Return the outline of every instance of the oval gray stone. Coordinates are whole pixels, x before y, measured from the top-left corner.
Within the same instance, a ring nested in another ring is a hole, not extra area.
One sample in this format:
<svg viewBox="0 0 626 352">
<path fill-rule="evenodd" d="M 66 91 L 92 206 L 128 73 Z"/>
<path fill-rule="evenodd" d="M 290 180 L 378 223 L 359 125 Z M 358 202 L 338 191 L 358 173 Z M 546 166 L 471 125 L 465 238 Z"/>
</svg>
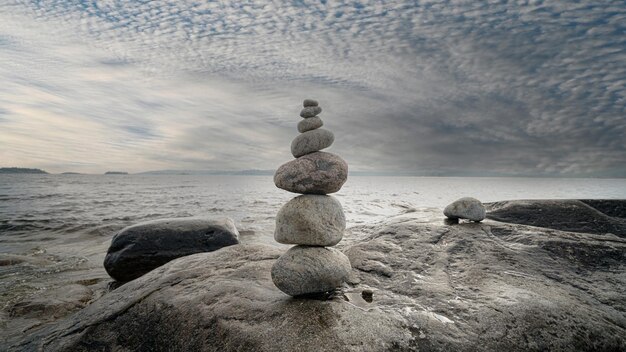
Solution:
<svg viewBox="0 0 626 352">
<path fill-rule="evenodd" d="M 313 117 L 321 113 L 322 111 L 321 107 L 317 106 L 308 106 L 310 107 L 306 107 L 301 110 L 300 116 L 304 118 L 308 118 Z"/>
<path fill-rule="evenodd" d="M 328 292 L 340 287 L 347 280 L 351 270 L 351 266 L 348 257 L 338 250 L 332 248 L 304 246 L 295 246 L 291 248 L 276 261 L 272 267 L 271 273 L 272 279 L 277 288 L 289 295 L 296 296 Z"/>
<path fill-rule="evenodd" d="M 467 219 L 478 222 L 483 220 L 486 216 L 486 212 L 485 208 L 482 203 L 478 200 L 474 198 L 470 197 L 465 197 L 457 200 L 447 206 L 444 210 L 444 215 L 449 218 L 454 219 Z"/>
<path fill-rule="evenodd" d="M 347 179 L 348 173 L 348 164 L 341 158 L 335 154 L 324 152 L 314 152 L 300 157 L 284 164 L 279 167 L 274 176 L 275 185 L 279 188 L 290 192 L 304 194 L 327 194 L 339 191 Z"/>
<path fill-rule="evenodd" d="M 117 281 L 125 282 L 135 279 L 160 266 L 174 259 L 196 253 L 213 251 L 221 248 L 239 243 L 238 238 L 239 234 L 232 220 L 228 218 L 218 219 L 190 218 L 172 218 L 149 221 L 124 228 L 114 236 L 104 261 L 104 266 L 108 274 Z"/>
<path fill-rule="evenodd" d="M 315 116 L 316 117 L 307 118 L 302 120 L 298 123 L 297 128 L 300 133 L 303 133 L 308 131 L 317 129 L 323 126 L 323 122 L 319 117 Z"/>
<path fill-rule="evenodd" d="M 334 141 L 334 134 L 328 130 L 322 128 L 305 132 L 297 136 L 291 143 L 291 151 L 293 156 L 297 158 L 301 156 L 321 150 L 330 147 Z"/>
<path fill-rule="evenodd" d="M 313 99 L 305 99 L 303 103 L 303 107 L 315 106 L 319 106 L 318 101 L 317 101 Z"/>
<path fill-rule="evenodd" d="M 290 244 L 320 246 L 333 246 L 341 241 L 346 226 L 345 217 L 340 202 L 333 197 L 325 195 L 303 195 L 294 198 L 285 204 L 279 211 L 276 218 L 276 225 L 274 237 L 277 242 L 285 244 Z"/>
</svg>

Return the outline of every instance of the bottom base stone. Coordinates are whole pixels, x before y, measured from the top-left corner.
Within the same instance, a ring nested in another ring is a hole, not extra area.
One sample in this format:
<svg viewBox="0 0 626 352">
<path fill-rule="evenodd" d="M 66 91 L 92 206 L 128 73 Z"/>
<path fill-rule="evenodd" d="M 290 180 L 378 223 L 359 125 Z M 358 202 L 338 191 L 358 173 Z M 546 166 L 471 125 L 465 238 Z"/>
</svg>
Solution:
<svg viewBox="0 0 626 352">
<path fill-rule="evenodd" d="M 299 296 L 316 294 L 331 291 L 339 287 L 347 280 L 351 270 L 351 265 L 348 257 L 338 250 L 333 248 L 299 245 L 291 248 L 280 257 L 274 264 L 271 271 L 272 280 L 279 289 L 285 293 L 292 296 Z"/>
</svg>

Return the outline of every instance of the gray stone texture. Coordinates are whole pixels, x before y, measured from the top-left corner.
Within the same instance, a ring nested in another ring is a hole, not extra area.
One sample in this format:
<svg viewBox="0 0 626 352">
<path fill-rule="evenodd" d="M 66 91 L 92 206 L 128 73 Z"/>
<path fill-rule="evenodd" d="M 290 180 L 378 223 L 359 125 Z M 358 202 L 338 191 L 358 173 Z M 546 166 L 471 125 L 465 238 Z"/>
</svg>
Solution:
<svg viewBox="0 0 626 352">
<path fill-rule="evenodd" d="M 478 200 L 474 198 L 470 197 L 465 197 L 457 200 L 447 206 L 444 210 L 444 215 L 449 218 L 454 219 L 468 219 L 475 222 L 481 221 L 485 218 L 486 214 L 485 208 L 482 203 Z"/>
<path fill-rule="evenodd" d="M 334 154 L 323 152 L 314 152 L 300 157 L 284 164 L 279 167 L 274 176 L 274 182 L 277 187 L 290 192 L 305 194 L 329 194 L 339 191 L 347 179 L 348 173 L 348 165 L 343 159 Z"/>
<path fill-rule="evenodd" d="M 272 267 L 271 272 L 272 279 L 275 285 L 282 291 L 291 296 L 296 296 L 316 294 L 332 291 L 342 285 L 349 277 L 351 271 L 350 260 L 341 252 L 333 248 L 305 246 L 295 246 L 291 248 L 276 261 Z"/>
<path fill-rule="evenodd" d="M 219 219 L 191 218 L 172 218 L 149 221 L 124 228 L 117 234 L 113 238 L 104 261 L 104 267 L 111 277 L 122 282 L 133 280 L 158 267 L 176 258 L 200 252 L 208 252 L 227 246 L 239 243 L 238 238 L 239 234 L 232 220 L 227 218 Z"/>
<path fill-rule="evenodd" d="M 611 233 L 621 237 L 626 237 L 626 202 L 619 200 L 514 200 L 486 204 L 488 212 L 486 218 L 499 221 L 551 228 L 566 231 L 600 234 Z"/>
<path fill-rule="evenodd" d="M 302 109 L 300 115 L 303 118 L 310 118 L 315 116 L 321 113 L 322 112 L 322 108 L 318 106 L 310 106 Z"/>
<path fill-rule="evenodd" d="M 346 224 L 344 215 L 341 204 L 333 196 L 319 195 L 303 195 L 292 199 L 281 208 L 276 217 L 276 226 L 274 236 L 275 240 L 280 243 L 287 244 L 309 245 L 316 246 L 333 246 L 338 243 L 342 239 Z"/>
<path fill-rule="evenodd" d="M 302 133 L 293 140 L 291 144 L 291 151 L 293 156 L 297 158 L 304 155 L 322 150 L 331 146 L 334 141 L 334 134 L 328 130 L 322 128 Z"/>
<path fill-rule="evenodd" d="M 317 100 L 311 99 L 305 99 L 303 102 L 303 107 L 305 107 L 318 106 L 319 104 Z"/>
<path fill-rule="evenodd" d="M 270 271 L 283 249 L 261 245 L 237 245 L 176 259 L 108 293 L 75 314 L 61 321 L 32 328 L 26 336 L 15 334 L 0 343 L 0 349 L 8 351 L 88 351 L 93 349 L 115 351 L 337 351 L 341 352 L 368 351 L 621 351 L 626 350 L 626 304 L 624 300 L 626 239 L 613 234 L 581 233 L 493 221 L 444 226 L 438 213 L 408 209 L 405 213 L 379 223 L 359 225 L 339 244 L 354 266 L 349 282 L 357 287 L 346 288 L 329 300 L 291 299 L 273 285 Z M 571 210 L 564 202 L 560 219 L 574 221 L 588 212 L 581 207 Z M 359 298 L 366 289 L 373 292 L 371 303 Z M 608 213 L 615 214 L 620 205 L 608 205 Z"/>
<path fill-rule="evenodd" d="M 298 131 L 301 133 L 317 129 L 323 126 L 323 122 L 320 118 L 316 116 L 316 117 L 307 118 L 300 121 L 297 126 Z"/>
</svg>

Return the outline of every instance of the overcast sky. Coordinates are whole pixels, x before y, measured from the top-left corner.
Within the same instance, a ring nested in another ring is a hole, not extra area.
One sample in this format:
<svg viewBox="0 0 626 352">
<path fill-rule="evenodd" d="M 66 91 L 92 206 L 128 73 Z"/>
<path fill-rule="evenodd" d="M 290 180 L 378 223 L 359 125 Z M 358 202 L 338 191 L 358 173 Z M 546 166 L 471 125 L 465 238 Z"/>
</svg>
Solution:
<svg viewBox="0 0 626 352">
<path fill-rule="evenodd" d="M 88 1 L 6 1 L 0 1 L 0 166 L 39 167 L 51 172 L 103 172 L 107 170 L 140 171 L 162 169 L 273 169 L 292 158 L 289 147 L 295 135 L 303 98 L 319 99 L 326 128 L 335 133 L 335 144 L 328 150 L 345 158 L 352 170 L 457 175 L 544 175 L 626 177 L 626 5 L 624 1 L 452 1 L 371 2 L 345 1 L 245 2 L 92 0 Z"/>
</svg>

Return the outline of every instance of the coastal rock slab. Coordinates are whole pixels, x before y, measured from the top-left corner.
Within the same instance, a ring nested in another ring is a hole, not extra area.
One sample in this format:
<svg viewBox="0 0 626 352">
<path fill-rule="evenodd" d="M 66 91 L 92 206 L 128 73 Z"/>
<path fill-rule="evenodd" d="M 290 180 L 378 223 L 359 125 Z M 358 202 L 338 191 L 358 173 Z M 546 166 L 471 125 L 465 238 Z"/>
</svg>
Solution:
<svg viewBox="0 0 626 352">
<path fill-rule="evenodd" d="M 305 194 L 329 194 L 339 191 L 347 179 L 348 173 L 348 165 L 343 159 L 334 154 L 323 152 L 314 152 L 300 157 L 284 164 L 279 167 L 274 176 L 274 182 L 277 187 L 290 192 Z"/>
<path fill-rule="evenodd" d="M 278 213 L 276 219 L 276 226 L 274 237 L 277 242 L 285 244 L 293 244 L 319 246 L 333 246 L 341 241 L 346 226 L 345 217 L 340 203 L 333 196 L 317 195 L 303 195 L 292 199 L 281 208 Z"/>
<path fill-rule="evenodd" d="M 390 346 L 408 349 L 414 339 L 399 313 L 388 313 L 380 309 L 366 310 L 338 297 L 330 300 L 295 299 L 288 296 L 275 287 L 270 274 L 272 266 L 284 251 L 275 247 L 257 244 L 229 246 L 211 253 L 201 253 L 177 259 L 147 274 L 116 289 L 69 318 L 37 331 L 21 341 L 11 342 L 6 351 L 90 351 L 97 345 L 99 350 L 118 351 L 253 351 L 257 352 L 304 351 L 335 352 L 366 350 L 371 351 L 388 351 Z"/>
<path fill-rule="evenodd" d="M 237 245 L 176 259 L 113 291 L 66 319 L 53 324 L 32 329 L 28 336 L 14 338 L 0 348 L 9 351 L 85 351 L 94 349 L 116 351 L 338 351 L 342 352 L 369 351 L 626 351 L 626 303 L 623 298 L 626 239 L 607 234 L 575 233 L 522 225 L 493 222 L 444 225 L 436 212 L 429 221 L 422 210 L 405 213 L 379 223 L 358 225 L 340 244 L 353 265 L 350 282 L 360 282 L 355 288 L 346 288 L 329 300 L 289 298 L 273 285 L 270 270 L 283 250 L 263 245 Z M 366 292 L 372 292 L 371 301 L 359 298 Z"/>
<path fill-rule="evenodd" d="M 455 201 L 449 205 L 444 209 L 444 215 L 449 218 L 454 219 L 468 219 L 477 222 L 481 221 L 485 218 L 486 214 L 485 208 L 482 203 L 478 200 L 474 198 L 470 197 L 465 197 L 459 199 Z"/>
<path fill-rule="evenodd" d="M 488 213 L 486 218 L 502 222 L 515 223 L 568 231 L 599 234 L 610 233 L 626 238 L 626 202 L 618 200 L 515 200 L 491 203 L 487 204 Z"/>
<path fill-rule="evenodd" d="M 158 267 L 176 258 L 200 252 L 208 252 L 239 243 L 238 238 L 239 234 L 232 220 L 227 218 L 219 219 L 191 218 L 172 218 L 146 222 L 127 227 L 114 236 L 104 261 L 104 266 L 109 275 L 116 280 L 123 282 L 133 280 Z"/>
<path fill-rule="evenodd" d="M 328 130 L 320 128 L 300 134 L 291 142 L 291 151 L 293 156 L 297 158 L 304 155 L 322 150 L 331 146 L 334 141 L 334 134 Z"/>
<path fill-rule="evenodd" d="M 322 111 L 321 107 L 317 106 L 310 106 L 303 108 L 301 111 L 300 116 L 304 118 L 310 118 L 315 116 L 321 113 Z"/>
<path fill-rule="evenodd" d="M 309 246 L 294 246 L 279 258 L 272 267 L 271 274 L 274 284 L 282 291 L 291 296 L 298 296 L 329 292 L 334 290 L 347 281 L 350 274 L 351 268 L 349 259 L 340 251 L 332 248 Z"/>
<path fill-rule="evenodd" d="M 323 126 L 323 122 L 320 118 L 316 116 L 316 117 L 307 118 L 300 121 L 297 126 L 298 131 L 301 133 L 317 129 Z"/>
<path fill-rule="evenodd" d="M 305 99 L 303 103 L 303 107 L 318 106 L 319 104 L 317 100 L 311 99 Z"/>
</svg>

